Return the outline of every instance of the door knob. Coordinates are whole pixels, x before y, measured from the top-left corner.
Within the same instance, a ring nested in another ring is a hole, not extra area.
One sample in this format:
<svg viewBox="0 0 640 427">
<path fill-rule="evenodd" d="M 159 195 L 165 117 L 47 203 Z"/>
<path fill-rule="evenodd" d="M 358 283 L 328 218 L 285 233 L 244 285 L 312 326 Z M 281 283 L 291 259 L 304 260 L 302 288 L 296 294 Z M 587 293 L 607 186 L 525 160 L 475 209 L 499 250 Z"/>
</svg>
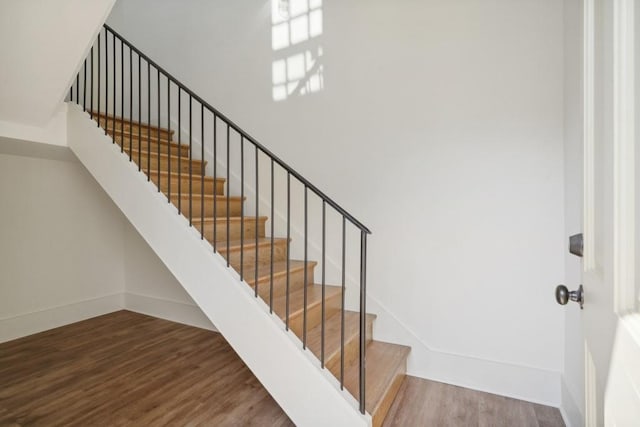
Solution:
<svg viewBox="0 0 640 427">
<path fill-rule="evenodd" d="M 569 300 L 579 303 L 581 309 L 583 308 L 584 300 L 584 294 L 583 287 L 581 284 L 578 289 L 574 291 L 569 291 L 565 285 L 557 285 L 555 292 L 556 301 L 561 305 L 566 305 Z"/>
</svg>

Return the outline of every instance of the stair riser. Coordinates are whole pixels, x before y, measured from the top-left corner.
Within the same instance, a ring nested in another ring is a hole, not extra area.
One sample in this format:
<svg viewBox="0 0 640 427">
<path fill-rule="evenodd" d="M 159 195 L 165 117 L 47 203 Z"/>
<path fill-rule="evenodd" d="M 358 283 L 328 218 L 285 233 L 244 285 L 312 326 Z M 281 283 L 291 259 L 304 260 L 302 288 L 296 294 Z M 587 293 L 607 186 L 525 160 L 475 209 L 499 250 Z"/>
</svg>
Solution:
<svg viewBox="0 0 640 427">
<path fill-rule="evenodd" d="M 126 121 L 122 122 L 117 119 L 115 121 L 109 118 L 106 122 L 104 117 L 101 117 L 99 121 L 101 127 L 105 128 L 106 127 L 110 129 L 122 130 L 136 134 L 156 136 L 158 135 L 158 129 L 153 127 L 150 129 L 143 125 L 139 127 L 137 123 L 131 123 Z M 160 129 L 160 139 L 170 139 L 170 134 L 168 131 Z M 94 120 L 98 120 L 95 117 Z"/>
<path fill-rule="evenodd" d="M 240 216 L 242 203 L 241 200 L 235 199 L 230 199 L 229 204 L 229 216 Z M 194 195 L 192 201 L 193 217 L 199 219 L 201 218 L 201 200 L 199 195 Z M 215 206 L 216 211 L 215 215 L 219 217 L 226 216 L 227 214 L 227 206 L 226 199 L 220 199 Z M 204 208 L 204 216 L 207 217 L 214 216 L 214 200 L 209 198 L 210 199 L 205 199 Z M 180 208 L 181 213 L 188 218 L 190 213 L 189 202 L 188 197 L 183 195 L 181 203 Z M 174 195 L 172 190 L 171 200 L 176 207 L 178 207 L 178 199 L 177 195 Z M 183 188 L 183 194 L 185 191 Z"/>
<path fill-rule="evenodd" d="M 159 169 L 162 171 L 169 171 L 177 173 L 188 174 L 182 179 L 187 179 L 188 183 L 189 171 L 189 163 L 192 163 L 191 175 L 197 177 L 201 176 L 203 168 L 202 162 L 199 160 L 190 160 L 184 157 L 180 159 L 178 158 L 171 158 L 170 160 L 165 156 L 160 156 Z M 141 166 L 144 171 L 148 170 L 146 165 L 150 164 L 150 168 L 154 170 L 158 170 L 158 158 L 157 154 L 152 152 L 149 157 L 147 152 L 133 152 L 131 156 L 134 161 Z"/>
<path fill-rule="evenodd" d="M 189 150 L 188 146 L 182 147 L 162 141 L 158 144 L 157 140 L 153 140 L 149 141 L 143 137 L 140 141 L 137 137 L 131 138 L 125 134 L 122 138 L 118 132 L 114 138 L 114 139 L 118 145 L 122 145 L 119 143 L 124 140 L 124 148 L 128 153 L 130 145 L 132 150 L 138 150 L 143 152 L 147 152 L 150 145 L 152 153 L 157 153 L 159 148 L 161 154 L 170 154 L 178 156 L 181 151 L 183 157 L 188 158 L 189 154 Z"/>
<path fill-rule="evenodd" d="M 321 323 L 322 315 L 322 305 L 319 301 L 318 303 L 307 307 L 307 330 L 310 330 Z M 333 296 L 325 299 L 325 318 L 328 318 L 335 314 L 340 310 L 341 304 L 341 293 L 338 293 Z M 298 337 L 302 339 L 302 335 L 304 318 L 302 310 L 300 312 L 290 317 L 290 327 Z"/>
<path fill-rule="evenodd" d="M 353 362 L 358 359 L 360 346 L 359 338 L 359 334 L 355 334 L 350 337 L 345 337 L 344 362 L 345 368 Z M 338 380 L 340 377 L 341 362 L 340 351 L 338 351 L 326 360 L 325 365 Z M 368 318 L 366 326 L 366 346 L 372 341 L 373 327 L 373 319 Z"/>
<path fill-rule="evenodd" d="M 172 195 L 177 194 L 180 186 L 183 193 L 188 192 L 189 190 L 189 182 L 188 171 L 187 176 L 183 176 L 180 180 L 178 176 L 160 174 L 160 190 L 167 195 L 170 188 Z M 221 196 L 224 195 L 225 183 L 221 180 L 210 180 L 205 179 L 203 184 L 200 176 L 193 176 L 191 183 L 191 191 L 195 194 L 201 194 L 202 190 L 202 186 L 204 183 L 204 191 L 205 195 L 214 195 L 214 186 L 217 186 L 216 193 Z M 157 173 L 152 173 L 151 176 L 152 181 L 157 185 L 158 177 Z"/>
<path fill-rule="evenodd" d="M 256 220 L 253 218 L 245 218 L 244 223 L 239 220 L 235 220 L 229 221 L 229 233 L 227 236 L 227 225 L 226 220 L 222 219 L 215 222 L 206 222 L 204 228 L 204 233 L 205 237 L 209 242 L 213 242 L 214 234 L 214 227 L 216 232 L 215 236 L 218 242 L 222 242 L 228 240 L 239 240 L 242 235 L 242 230 L 244 227 L 244 237 L 247 238 L 255 237 L 256 229 Z M 266 219 L 257 219 L 257 225 L 258 237 L 265 237 L 265 225 Z M 200 231 L 202 230 L 199 223 L 195 227 Z"/>
<path fill-rule="evenodd" d="M 230 263 L 236 271 L 240 270 L 241 263 L 248 269 L 255 267 L 256 253 L 255 246 L 253 247 L 246 247 L 244 250 L 244 257 L 241 250 L 232 250 L 228 259 Z M 258 265 L 269 265 L 272 261 L 270 244 L 266 244 L 258 246 Z M 275 241 L 273 247 L 273 261 L 276 262 L 286 260 L 286 241 Z M 223 257 L 227 258 L 226 255 L 226 249 L 222 243 L 218 249 Z"/>
<path fill-rule="evenodd" d="M 290 292 L 294 292 L 302 288 L 304 283 L 304 269 L 293 271 L 291 271 L 289 277 L 289 286 Z M 274 276 L 273 283 L 273 293 L 274 299 L 286 294 L 287 275 L 285 274 L 280 276 Z M 259 294 L 266 303 L 269 304 L 269 300 L 271 283 L 270 279 L 259 282 L 258 287 Z M 314 283 L 314 274 L 315 266 L 310 264 L 307 268 L 307 284 L 311 284 Z M 252 284 L 254 278 L 250 277 L 248 279 Z"/>
<path fill-rule="evenodd" d="M 406 375 L 406 360 L 398 369 L 392 384 L 387 390 L 383 399 L 378 408 L 373 415 L 372 424 L 373 427 L 381 427 L 389 411 Z"/>
</svg>

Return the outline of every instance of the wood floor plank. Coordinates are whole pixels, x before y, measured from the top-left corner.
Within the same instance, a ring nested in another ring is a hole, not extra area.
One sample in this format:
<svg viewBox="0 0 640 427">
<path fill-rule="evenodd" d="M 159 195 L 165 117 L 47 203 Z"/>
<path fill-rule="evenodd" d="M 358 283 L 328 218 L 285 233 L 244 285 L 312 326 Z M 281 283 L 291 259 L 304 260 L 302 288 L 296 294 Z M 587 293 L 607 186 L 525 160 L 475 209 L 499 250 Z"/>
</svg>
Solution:
<svg viewBox="0 0 640 427">
<path fill-rule="evenodd" d="M 262 425 L 289 426 L 293 425 L 286 415 L 219 334 L 126 311 L 121 311 L 6 343 L 0 345 L 0 425 L 41 425 L 52 426 L 123 425 Z"/>
<path fill-rule="evenodd" d="M 293 426 L 292 422 L 233 351 L 220 334 L 126 311 L 121 311 L 5 343 L 0 344 L 0 426 L 128 426 L 137 425 L 170 426 Z M 564 423 L 557 409 L 408 376 L 404 381 L 384 423 L 384 427 L 409 426 L 467 427 L 504 426 L 563 427 Z"/>
<path fill-rule="evenodd" d="M 383 425 L 385 427 L 416 426 L 460 427 L 498 427 L 505 426 L 559 427 L 564 427 L 564 423 L 558 409 L 450 385 L 413 377 L 407 375 Z"/>
</svg>

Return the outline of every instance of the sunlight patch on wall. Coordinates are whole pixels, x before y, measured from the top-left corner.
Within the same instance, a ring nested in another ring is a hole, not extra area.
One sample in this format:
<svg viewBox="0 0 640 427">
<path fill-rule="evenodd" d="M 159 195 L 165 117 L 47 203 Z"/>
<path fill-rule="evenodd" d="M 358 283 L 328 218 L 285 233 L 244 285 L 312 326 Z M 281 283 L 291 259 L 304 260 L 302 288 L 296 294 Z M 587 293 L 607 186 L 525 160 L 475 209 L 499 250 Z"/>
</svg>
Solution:
<svg viewBox="0 0 640 427">
<path fill-rule="evenodd" d="M 322 0 L 272 0 L 272 49 L 276 57 L 272 63 L 272 95 L 274 101 L 283 101 L 294 95 L 302 96 L 321 91 L 324 87 L 324 81 L 323 74 L 324 68 L 322 63 L 323 49 L 318 40 L 323 32 Z"/>
</svg>

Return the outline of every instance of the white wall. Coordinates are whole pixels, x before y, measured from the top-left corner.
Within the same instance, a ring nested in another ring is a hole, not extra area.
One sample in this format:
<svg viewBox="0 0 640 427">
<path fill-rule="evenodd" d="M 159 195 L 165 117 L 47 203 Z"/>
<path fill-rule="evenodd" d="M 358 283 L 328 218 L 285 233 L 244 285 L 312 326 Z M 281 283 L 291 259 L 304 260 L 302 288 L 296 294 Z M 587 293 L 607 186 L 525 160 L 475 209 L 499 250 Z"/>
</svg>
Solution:
<svg viewBox="0 0 640 427">
<path fill-rule="evenodd" d="M 582 67 L 583 55 L 582 0 L 564 0 L 564 7 L 564 92 L 565 142 L 564 146 L 565 194 L 565 247 L 568 247 L 568 236 L 582 232 L 583 205 L 583 150 L 582 145 L 583 129 L 582 98 L 583 90 Z M 564 313 L 564 351 L 562 397 L 562 407 L 567 425 L 577 427 L 583 425 L 584 403 L 584 346 L 581 321 L 581 311 L 576 304 L 571 304 L 561 309 Z M 581 259 L 565 251 L 565 278 L 563 283 L 572 290 L 578 287 L 582 279 L 582 266 Z"/>
<path fill-rule="evenodd" d="M 3 198 L 0 232 L 0 342 L 116 310 L 122 307 L 125 279 L 122 258 L 124 218 L 68 148 L 0 138 L 0 192 Z"/>
<path fill-rule="evenodd" d="M 270 148 L 374 230 L 370 242 L 368 282 L 371 304 L 378 311 L 377 338 L 400 341 L 403 336 L 414 346 L 409 368 L 411 373 L 547 403 L 560 404 L 564 314 L 553 301 L 553 288 L 564 278 L 563 155 L 563 4 L 553 0 L 431 1 L 322 1 L 322 34 L 294 46 L 273 50 L 271 4 L 262 3 L 147 0 L 117 2 L 108 22 L 143 51 Z M 322 67 L 322 86 L 314 76 L 316 92 L 282 98 L 277 61 L 308 51 Z M 456 378 L 465 362 L 474 378 Z M 433 359 L 443 360 L 434 371 Z M 491 371 L 477 372 L 490 365 Z"/>
<path fill-rule="evenodd" d="M 68 148 L 21 140 L 0 138 L 0 193 L 3 197 L 2 220 L 0 226 L 0 342 L 17 338 L 124 308 L 162 318 L 209 329 L 215 329 L 174 277 Z M 66 109 L 63 115 L 65 134 L 67 116 Z"/>
<path fill-rule="evenodd" d="M 214 326 L 183 288 L 180 284 L 130 223 L 125 220 L 123 237 L 124 241 L 124 250 L 123 254 L 125 283 L 125 307 L 130 310 L 194 326 L 215 330 Z"/>
<path fill-rule="evenodd" d="M 0 58 L 2 58 L 2 71 L 0 75 L 0 121 L 19 123 L 23 125 L 39 127 L 46 126 L 62 103 L 72 82 L 86 55 L 90 44 L 111 10 L 115 0 L 84 1 L 80 0 L 37 1 L 3 0 L 0 6 Z M 4 129 L 0 122 L 0 132 Z M 3 136 L 16 136 L 2 133 Z"/>
</svg>

